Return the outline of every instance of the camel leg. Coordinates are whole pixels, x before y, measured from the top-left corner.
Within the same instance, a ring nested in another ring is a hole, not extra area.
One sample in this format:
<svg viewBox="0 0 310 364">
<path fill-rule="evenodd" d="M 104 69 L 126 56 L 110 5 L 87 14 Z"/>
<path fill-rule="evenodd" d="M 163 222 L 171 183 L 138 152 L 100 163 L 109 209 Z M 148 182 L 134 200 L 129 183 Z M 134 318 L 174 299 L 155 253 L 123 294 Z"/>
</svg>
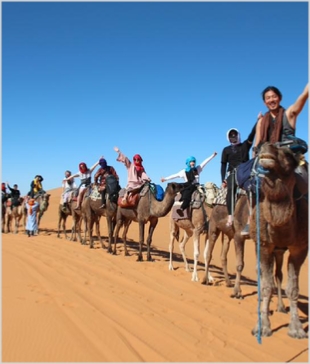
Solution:
<svg viewBox="0 0 310 364">
<path fill-rule="evenodd" d="M 106 249 L 105 248 L 104 242 L 101 236 L 100 229 L 100 218 L 98 215 L 96 218 L 96 233 L 99 239 L 99 241 L 101 245 L 102 249 Z"/>
<path fill-rule="evenodd" d="M 108 236 L 109 246 L 111 246 L 113 239 L 113 229 L 114 231 L 113 221 L 111 217 L 107 216 L 106 218 L 108 231 Z M 102 248 L 104 248 L 103 243 L 102 244 Z"/>
<path fill-rule="evenodd" d="M 281 289 L 283 277 L 282 270 L 284 254 L 285 251 L 281 249 L 282 250 L 274 250 L 275 266 L 276 264 L 275 273 L 275 278 L 277 290 L 277 295 L 278 299 L 277 306 L 277 312 L 287 313 L 286 310 L 283 300 L 282 295 L 282 289 Z"/>
<path fill-rule="evenodd" d="M 259 327 L 259 321 L 256 326 L 252 331 L 252 335 L 256 336 L 260 333 L 264 337 L 268 337 L 272 335 L 272 332 L 269 317 L 269 310 L 270 304 L 273 288 L 273 275 L 274 257 L 270 251 L 268 251 L 268 247 L 264 249 L 261 245 L 261 252 L 260 256 L 261 266 L 261 292 L 262 296 L 261 311 L 261 327 Z M 258 286 L 258 291 L 260 288 Z"/>
<path fill-rule="evenodd" d="M 193 251 L 194 259 L 194 267 L 191 280 L 197 282 L 199 281 L 198 276 L 197 270 L 198 262 L 200 251 L 200 231 L 199 231 L 196 229 L 195 229 L 193 237 L 193 241 L 194 253 Z"/>
<path fill-rule="evenodd" d="M 206 284 L 207 285 L 214 282 L 214 280 L 211 275 L 211 279 L 209 279 L 210 277 L 209 268 L 212 257 L 212 255 L 214 248 L 215 244 L 219 234 L 219 230 L 217 229 L 213 230 L 212 232 L 210 225 L 209 228 L 209 238 L 206 243 L 204 251 L 205 271 L 205 276 L 203 277 L 202 284 Z"/>
<path fill-rule="evenodd" d="M 137 261 L 143 261 L 142 249 L 143 247 L 144 239 L 145 225 L 143 221 L 139 221 L 139 250 L 138 257 Z"/>
<path fill-rule="evenodd" d="M 128 230 L 131 223 L 131 220 L 127 220 L 126 222 L 125 220 L 124 226 L 122 238 L 124 247 L 124 256 L 129 256 L 129 253 L 127 249 L 127 244 L 126 242 Z"/>
<path fill-rule="evenodd" d="M 113 252 L 109 242 L 108 251 L 110 253 L 114 253 L 112 254 L 116 255 L 116 246 L 118 239 L 119 231 L 122 225 L 122 220 L 120 219 L 118 219 L 115 227 L 114 240 L 114 248 Z M 124 246 L 126 243 L 126 236 L 125 239 Z M 125 226 L 124 229 L 125 231 Z"/>
<path fill-rule="evenodd" d="M 227 257 L 230 246 L 230 239 L 226 240 L 224 239 L 224 235 L 222 232 L 222 242 L 221 259 L 222 267 L 225 279 L 226 285 L 226 287 L 232 287 L 232 284 L 229 277 L 227 266 Z"/>
<path fill-rule="evenodd" d="M 94 246 L 93 241 L 93 226 L 95 221 L 94 220 L 92 216 L 91 216 L 85 219 L 86 226 L 86 229 L 84 229 L 88 231 L 90 245 L 90 249 L 93 249 Z M 86 243 L 86 238 L 84 241 L 85 245 Z M 98 232 L 97 233 L 98 235 Z"/>
<path fill-rule="evenodd" d="M 290 254 L 288 260 L 288 282 L 286 290 L 286 293 L 290 303 L 290 321 L 288 334 L 290 337 L 298 339 L 307 338 L 307 335 L 303 328 L 298 315 L 298 308 L 299 286 L 299 277 L 300 269 L 305 260 L 307 256 L 308 250 L 308 245 L 301 247 L 294 247 L 296 246 L 289 247 Z"/>
<path fill-rule="evenodd" d="M 63 221 L 62 225 L 63 231 L 65 238 L 65 239 L 69 239 L 68 238 L 66 230 L 66 223 L 67 215 L 64 215 L 63 217 Z"/>
<path fill-rule="evenodd" d="M 190 272 L 190 268 L 188 263 L 186 255 L 185 248 L 187 242 L 191 236 L 193 234 L 188 234 L 188 232 L 186 231 L 184 231 L 184 235 L 182 240 L 179 244 L 179 248 L 181 252 L 185 266 L 185 270 L 188 272 Z"/>
<path fill-rule="evenodd" d="M 39 228 L 42 215 L 41 212 L 38 214 L 37 225 L 37 230 L 33 233 L 39 234 Z"/>
<path fill-rule="evenodd" d="M 18 219 L 16 216 L 14 220 L 16 221 L 14 221 L 15 225 L 14 223 L 15 226 L 14 230 L 14 234 L 17 234 L 18 232 L 18 228 L 19 224 Z"/>
<path fill-rule="evenodd" d="M 169 264 L 169 270 L 174 270 L 173 265 L 173 258 L 174 242 L 175 238 L 178 242 L 179 234 L 179 226 L 175 223 L 173 219 L 171 217 L 170 222 L 170 236 L 169 251 L 170 255 Z"/>
<path fill-rule="evenodd" d="M 61 214 L 59 213 L 58 221 L 58 225 L 57 238 L 60 238 L 60 230 L 61 226 L 62 218 Z"/>
<path fill-rule="evenodd" d="M 241 284 L 241 280 L 242 272 L 244 268 L 244 246 L 245 240 L 239 233 L 234 235 L 234 240 L 236 259 L 236 275 L 235 284 L 233 290 L 233 294 L 230 296 L 233 298 L 243 299 L 242 295 Z"/>
<path fill-rule="evenodd" d="M 70 241 L 76 241 L 76 221 L 74 217 L 72 224 L 71 233 Z"/>
<path fill-rule="evenodd" d="M 147 246 L 147 261 L 152 261 L 151 253 L 151 249 L 152 237 L 155 229 L 158 223 L 158 219 L 156 218 L 157 219 L 152 219 L 152 221 L 150 221 L 149 232 L 148 231 Z"/>
</svg>

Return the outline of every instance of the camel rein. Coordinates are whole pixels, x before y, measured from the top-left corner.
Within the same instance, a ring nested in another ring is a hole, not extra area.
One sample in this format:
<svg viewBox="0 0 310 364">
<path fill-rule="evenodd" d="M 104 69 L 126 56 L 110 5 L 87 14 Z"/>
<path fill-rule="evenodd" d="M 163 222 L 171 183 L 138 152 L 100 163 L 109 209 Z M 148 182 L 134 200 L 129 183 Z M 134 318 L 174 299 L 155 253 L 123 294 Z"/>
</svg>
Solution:
<svg viewBox="0 0 310 364">
<path fill-rule="evenodd" d="M 257 267 L 257 276 L 258 298 L 258 329 L 257 340 L 260 345 L 262 343 L 261 336 L 261 284 L 260 261 L 260 213 L 259 194 L 261 178 L 266 176 L 265 175 L 270 172 L 260 166 L 256 166 L 258 161 L 258 157 L 256 157 L 255 161 L 253 166 L 252 173 L 255 177 L 255 182 L 256 204 L 256 245 Z M 250 200 L 252 203 L 252 192 L 250 192 Z M 252 210 L 252 204 L 250 204 L 251 208 Z M 252 215 L 252 212 L 249 213 Z"/>
</svg>

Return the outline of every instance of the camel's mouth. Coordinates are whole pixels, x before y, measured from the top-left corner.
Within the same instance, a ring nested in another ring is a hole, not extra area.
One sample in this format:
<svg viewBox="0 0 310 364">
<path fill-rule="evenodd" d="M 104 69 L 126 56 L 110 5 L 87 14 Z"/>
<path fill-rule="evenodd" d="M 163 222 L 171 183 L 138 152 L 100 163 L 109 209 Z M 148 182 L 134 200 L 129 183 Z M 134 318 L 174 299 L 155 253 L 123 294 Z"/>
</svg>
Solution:
<svg viewBox="0 0 310 364">
<path fill-rule="evenodd" d="M 262 153 L 259 158 L 259 163 L 263 168 L 270 169 L 275 167 L 276 162 L 273 155 L 269 153 Z"/>
</svg>

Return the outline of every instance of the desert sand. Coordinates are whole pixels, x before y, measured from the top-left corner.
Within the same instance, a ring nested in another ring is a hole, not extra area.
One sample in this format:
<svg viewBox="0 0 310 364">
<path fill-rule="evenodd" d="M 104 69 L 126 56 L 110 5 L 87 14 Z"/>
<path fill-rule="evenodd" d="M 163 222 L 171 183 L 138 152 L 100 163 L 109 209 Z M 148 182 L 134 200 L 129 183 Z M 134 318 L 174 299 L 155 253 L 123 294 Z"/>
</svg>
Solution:
<svg viewBox="0 0 310 364">
<path fill-rule="evenodd" d="M 178 244 L 175 245 L 174 271 L 168 271 L 169 216 L 161 218 L 154 233 L 152 247 L 153 262 L 147 262 L 144 250 L 144 262 L 137 262 L 138 240 L 138 223 L 132 223 L 128 234 L 130 257 L 124 257 L 121 241 L 117 247 L 117 255 L 108 254 L 106 249 L 102 249 L 97 239 L 93 249 L 74 241 L 57 238 L 58 210 L 61 189 L 50 190 L 50 205 L 41 222 L 41 230 L 38 236 L 28 238 L 22 226 L 18 234 L 2 234 L 2 362 L 308 362 L 308 340 L 295 340 L 287 335 L 289 319 L 289 314 L 275 312 L 277 299 L 273 298 L 271 305 L 271 322 L 273 333 L 271 337 L 263 338 L 261 343 L 250 333 L 258 318 L 256 262 L 254 242 L 250 240 L 246 241 L 245 264 L 242 283 L 243 300 L 231 299 L 232 288 L 224 286 L 220 257 L 221 241 L 217 241 L 211 264 L 211 272 L 217 284 L 208 286 L 191 281 L 191 273 L 185 271 Z M 299 313 L 304 326 L 308 331 L 308 258 L 301 270 L 300 283 Z M 234 245 L 232 241 L 228 258 L 228 268 L 234 283 L 235 265 Z M 204 245 L 202 240 L 198 273 L 201 281 L 204 273 L 203 256 Z M 189 260 L 193 266 L 193 244 L 191 238 L 186 247 Z M 106 222 L 104 216 L 100 222 L 101 236 L 107 237 Z M 67 230 L 71 228 L 72 218 L 68 217 Z M 284 269 L 283 289 L 286 285 L 286 269 Z M 287 297 L 284 304 L 289 307 Z"/>
</svg>

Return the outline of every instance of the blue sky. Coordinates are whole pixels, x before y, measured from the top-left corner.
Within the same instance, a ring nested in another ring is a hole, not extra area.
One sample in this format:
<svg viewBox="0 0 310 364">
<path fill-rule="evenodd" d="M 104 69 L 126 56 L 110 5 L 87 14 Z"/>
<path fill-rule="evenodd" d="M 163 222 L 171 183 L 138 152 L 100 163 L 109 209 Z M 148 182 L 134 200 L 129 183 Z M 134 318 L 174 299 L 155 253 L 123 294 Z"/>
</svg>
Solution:
<svg viewBox="0 0 310 364">
<path fill-rule="evenodd" d="M 279 88 L 283 95 L 282 105 L 287 108 L 296 100 L 308 81 L 308 2 L 109 2 L 2 2 L 2 181 L 18 184 L 22 194 L 27 194 L 32 179 L 37 173 L 44 177 L 43 187 L 47 190 L 60 187 L 66 169 L 77 172 L 79 163 L 84 161 L 90 168 L 102 154 L 117 170 L 122 187 L 126 185 L 126 168 L 117 160 L 113 147 L 117 146 L 130 158 L 137 153 L 142 155 L 146 171 L 154 183 L 167 186 L 159 180 L 184 168 L 186 158 L 193 154 L 199 163 L 217 150 L 218 154 L 205 168 L 200 177 L 201 184 L 210 181 L 220 184 L 220 163 L 222 149 L 227 146 L 226 131 L 232 127 L 238 128 L 244 140 L 250 132 L 259 111 L 267 112 L 260 94 L 266 86 L 273 85 Z M 308 101 L 297 121 L 297 135 L 308 141 Z"/>
</svg>

